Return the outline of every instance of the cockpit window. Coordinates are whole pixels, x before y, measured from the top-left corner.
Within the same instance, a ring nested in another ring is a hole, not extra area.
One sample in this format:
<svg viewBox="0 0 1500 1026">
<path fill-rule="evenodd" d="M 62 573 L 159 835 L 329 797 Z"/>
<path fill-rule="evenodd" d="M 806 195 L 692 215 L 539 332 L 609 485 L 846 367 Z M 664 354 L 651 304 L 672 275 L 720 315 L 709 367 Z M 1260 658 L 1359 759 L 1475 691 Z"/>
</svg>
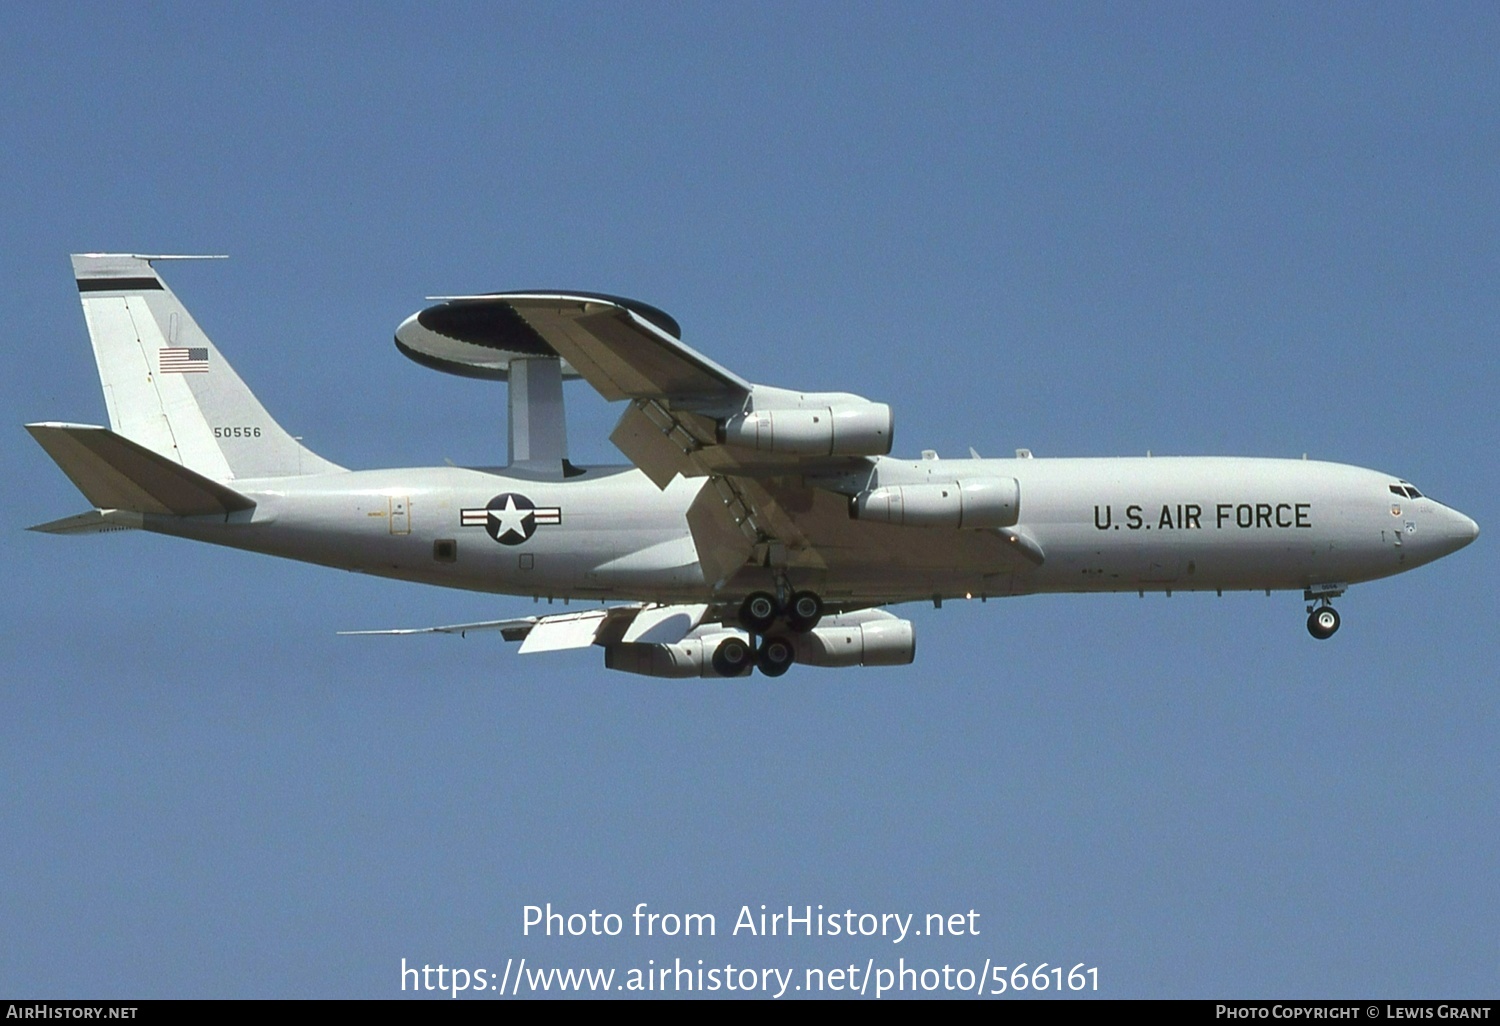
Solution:
<svg viewBox="0 0 1500 1026">
<path fill-rule="evenodd" d="M 1393 484 L 1389 486 L 1390 492 L 1396 495 L 1414 499 L 1418 499 L 1423 498 L 1422 494 L 1413 486 L 1403 481 L 1401 484 Z"/>
<path fill-rule="evenodd" d="M 1407 486 L 1406 490 L 1409 497 L 1414 499 L 1418 499 L 1423 497 L 1421 493 L 1413 486 Z"/>
</svg>

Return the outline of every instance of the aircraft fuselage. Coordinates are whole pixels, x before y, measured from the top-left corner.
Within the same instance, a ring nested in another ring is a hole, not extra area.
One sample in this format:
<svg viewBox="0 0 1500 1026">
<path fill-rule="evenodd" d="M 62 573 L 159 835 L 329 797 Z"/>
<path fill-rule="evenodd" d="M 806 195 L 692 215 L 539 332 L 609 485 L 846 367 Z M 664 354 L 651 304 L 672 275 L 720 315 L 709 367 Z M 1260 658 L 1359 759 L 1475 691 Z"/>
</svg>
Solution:
<svg viewBox="0 0 1500 1026">
<path fill-rule="evenodd" d="M 791 584 L 849 604 L 1055 592 L 1299 589 L 1377 579 L 1430 562 L 1466 544 L 1478 534 L 1473 520 L 1429 498 L 1394 493 L 1398 478 L 1373 470 L 1309 460 L 1195 457 L 903 461 L 887 457 L 875 461 L 881 480 L 917 480 L 924 476 L 1015 479 L 1020 496 L 1017 532 L 1042 558 L 1021 560 L 998 531 L 851 521 L 846 496 L 816 488 L 811 506 L 789 513 L 802 534 L 816 543 L 815 559 L 789 553 L 784 565 Z M 369 471 L 234 482 L 257 506 L 241 514 L 191 518 L 142 515 L 145 529 L 371 574 L 478 591 L 552 598 L 702 602 L 768 585 L 773 571 L 750 565 L 726 579 L 713 580 L 701 563 L 686 515 L 706 479 L 678 478 L 661 490 L 634 468 L 595 467 L 567 480 L 540 480 L 498 469 L 444 467 Z"/>
</svg>

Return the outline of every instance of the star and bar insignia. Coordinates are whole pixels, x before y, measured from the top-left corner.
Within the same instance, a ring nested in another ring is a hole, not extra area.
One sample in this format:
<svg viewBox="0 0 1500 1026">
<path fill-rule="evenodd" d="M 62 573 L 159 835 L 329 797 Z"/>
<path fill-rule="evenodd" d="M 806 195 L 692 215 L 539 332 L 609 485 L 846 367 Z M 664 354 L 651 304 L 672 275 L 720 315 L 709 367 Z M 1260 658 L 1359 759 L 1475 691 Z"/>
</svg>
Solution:
<svg viewBox="0 0 1500 1026">
<path fill-rule="evenodd" d="M 556 525 L 561 524 L 562 514 L 560 507 L 538 507 L 525 496 L 518 493 L 504 493 L 493 498 L 485 508 L 466 508 L 460 510 L 461 525 L 467 527 L 483 526 L 494 540 L 504 545 L 518 545 L 529 539 L 539 526 Z"/>
</svg>

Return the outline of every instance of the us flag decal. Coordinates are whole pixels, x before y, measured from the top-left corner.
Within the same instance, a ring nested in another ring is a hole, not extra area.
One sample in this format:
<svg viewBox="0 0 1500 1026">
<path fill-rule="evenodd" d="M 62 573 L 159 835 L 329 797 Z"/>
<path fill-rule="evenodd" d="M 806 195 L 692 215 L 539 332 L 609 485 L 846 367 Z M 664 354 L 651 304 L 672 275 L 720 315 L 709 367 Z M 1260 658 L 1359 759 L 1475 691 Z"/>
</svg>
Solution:
<svg viewBox="0 0 1500 1026">
<path fill-rule="evenodd" d="M 208 373 L 208 349 L 204 347 L 164 347 L 159 349 L 159 369 L 161 373 Z"/>
</svg>

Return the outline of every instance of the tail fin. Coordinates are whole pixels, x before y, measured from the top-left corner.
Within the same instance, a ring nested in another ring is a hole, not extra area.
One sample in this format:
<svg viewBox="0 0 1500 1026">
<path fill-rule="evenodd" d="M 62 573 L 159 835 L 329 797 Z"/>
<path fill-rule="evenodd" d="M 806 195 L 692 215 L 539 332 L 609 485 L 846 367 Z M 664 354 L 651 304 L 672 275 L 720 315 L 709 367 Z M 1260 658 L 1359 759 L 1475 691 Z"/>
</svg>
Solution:
<svg viewBox="0 0 1500 1026">
<path fill-rule="evenodd" d="M 343 470 L 304 447 L 275 422 L 164 283 L 150 261 L 158 258 L 121 254 L 80 254 L 71 258 L 114 432 L 209 479 L 222 482 L 240 478 L 294 476 Z"/>
</svg>

